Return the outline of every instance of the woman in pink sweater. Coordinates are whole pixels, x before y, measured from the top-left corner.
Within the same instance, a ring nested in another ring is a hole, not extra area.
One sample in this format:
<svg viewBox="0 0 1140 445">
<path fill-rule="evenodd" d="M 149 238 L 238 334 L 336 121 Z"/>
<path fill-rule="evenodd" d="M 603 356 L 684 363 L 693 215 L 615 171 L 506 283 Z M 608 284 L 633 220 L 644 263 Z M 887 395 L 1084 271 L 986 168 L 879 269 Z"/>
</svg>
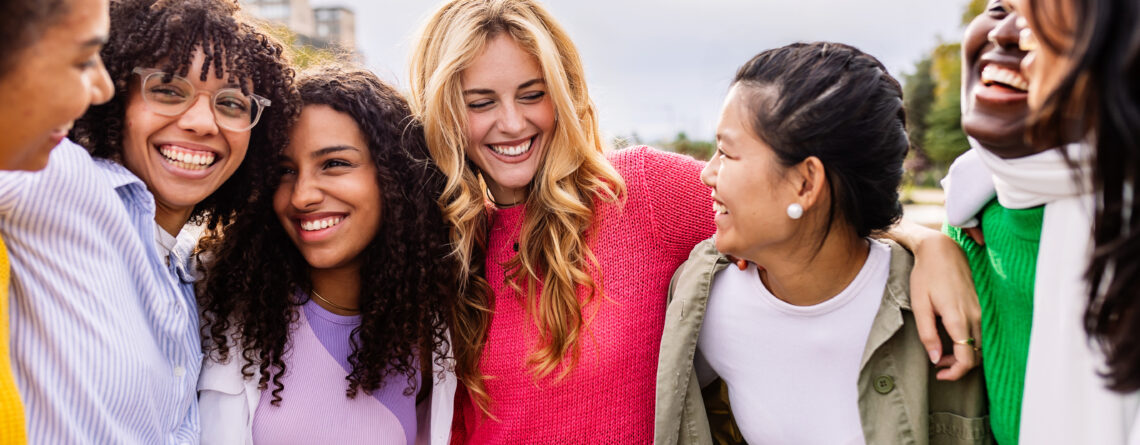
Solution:
<svg viewBox="0 0 1140 445">
<path fill-rule="evenodd" d="M 463 265 L 466 285 L 453 314 L 456 373 L 466 390 L 458 396 L 453 441 L 464 443 L 646 443 L 652 441 L 657 357 L 670 278 L 695 244 L 714 233 L 712 201 L 699 180 L 702 163 L 686 157 L 641 147 L 606 153 L 578 54 L 565 31 L 542 6 L 531 0 L 456 0 L 445 3 L 429 18 L 417 40 L 411 62 L 411 107 L 423 126 L 432 157 L 448 177 L 440 202 L 451 229 L 454 252 Z M 976 337 L 977 303 L 968 286 L 968 269 L 959 258 L 958 282 L 945 285 L 968 291 L 951 295 L 938 305 L 951 332 Z M 931 242 L 930 255 L 961 255 L 947 238 L 944 243 Z M 974 364 L 971 352 L 951 372 L 959 375 Z M 925 327 L 935 331 L 932 314 Z"/>
</svg>

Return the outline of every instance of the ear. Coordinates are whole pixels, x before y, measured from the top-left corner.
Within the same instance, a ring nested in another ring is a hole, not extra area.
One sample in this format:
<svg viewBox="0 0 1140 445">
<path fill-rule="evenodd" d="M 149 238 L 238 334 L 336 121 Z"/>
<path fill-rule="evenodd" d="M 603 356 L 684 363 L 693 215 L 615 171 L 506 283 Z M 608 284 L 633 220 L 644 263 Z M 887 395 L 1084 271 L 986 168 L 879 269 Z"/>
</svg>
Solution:
<svg viewBox="0 0 1140 445">
<path fill-rule="evenodd" d="M 822 200 L 827 191 L 826 184 L 826 172 L 821 160 L 814 156 L 810 156 L 791 168 L 789 172 L 794 185 L 798 203 L 803 207 L 805 211 L 810 209 Z"/>
</svg>

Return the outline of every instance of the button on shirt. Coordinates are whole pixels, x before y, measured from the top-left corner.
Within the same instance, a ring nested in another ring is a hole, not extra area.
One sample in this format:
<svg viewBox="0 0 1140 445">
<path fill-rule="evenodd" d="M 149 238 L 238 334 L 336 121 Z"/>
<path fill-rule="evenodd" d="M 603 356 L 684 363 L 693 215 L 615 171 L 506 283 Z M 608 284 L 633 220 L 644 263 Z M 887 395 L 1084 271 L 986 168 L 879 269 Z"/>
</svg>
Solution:
<svg viewBox="0 0 1140 445">
<path fill-rule="evenodd" d="M 195 388 L 202 358 L 191 274 L 187 270 L 188 248 L 180 258 L 178 246 L 167 256 L 155 243 L 154 200 L 142 182 L 121 165 L 91 158 L 83 148 L 65 140 L 53 151 L 47 168 L 40 172 L 0 172 L 0 234 L 9 245 L 11 268 L 11 351 L 17 383 L 25 403 L 29 443 L 111 443 L 132 444 L 197 443 L 200 430 Z"/>
</svg>

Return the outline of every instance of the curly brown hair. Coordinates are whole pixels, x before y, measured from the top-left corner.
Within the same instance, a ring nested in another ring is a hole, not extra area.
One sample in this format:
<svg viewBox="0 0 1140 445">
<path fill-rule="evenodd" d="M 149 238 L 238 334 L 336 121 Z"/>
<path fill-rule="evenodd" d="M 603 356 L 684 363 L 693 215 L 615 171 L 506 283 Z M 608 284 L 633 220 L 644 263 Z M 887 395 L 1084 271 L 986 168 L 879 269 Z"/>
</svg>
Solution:
<svg viewBox="0 0 1140 445">
<path fill-rule="evenodd" d="M 302 77 L 298 83 L 304 105 L 326 105 L 353 118 L 366 137 L 377 172 L 384 212 L 378 233 L 363 252 L 360 289 L 361 324 L 354 331 L 346 396 L 355 397 L 359 389 L 368 394 L 382 387 L 385 377 L 403 375 L 408 379 L 407 395 L 416 389 L 419 372 L 417 354 L 434 351 L 440 365 L 449 349 L 445 327 L 457 287 L 457 263 L 450 255 L 448 228 L 436 203 L 446 179 L 430 159 L 421 126 L 413 119 L 404 97 L 368 71 L 327 66 Z M 204 349 L 216 360 L 227 361 L 234 343 L 240 345 L 244 374 L 251 378 L 257 368 L 263 390 L 273 385 L 273 404 L 279 404 L 290 328 L 298 319 L 299 302 L 292 296 L 297 289 L 310 289 L 309 267 L 278 221 L 271 203 L 280 178 L 273 178 L 262 183 L 250 206 L 239 210 L 234 223 L 226 227 L 222 236 L 208 240 L 202 256 L 209 265 L 199 299 L 203 314 Z"/>
<path fill-rule="evenodd" d="M 241 13 L 239 5 L 231 0 L 116 0 L 111 4 L 109 41 L 100 52 L 115 88 L 115 96 L 105 104 L 93 107 L 75 124 L 72 134 L 76 141 L 90 150 L 92 155 L 121 162 L 125 114 L 135 67 L 157 67 L 166 72 L 186 77 L 191 66 L 195 52 L 201 50 L 205 57 L 200 79 L 205 81 L 211 69 L 217 78 L 228 76 L 228 81 L 241 85 L 244 93 L 256 92 L 273 102 L 264 111 L 260 121 L 251 131 L 249 149 L 243 163 L 227 181 L 192 210 L 191 221 L 206 223 L 212 229 L 228 223 L 236 211 L 247 202 L 260 175 L 268 173 L 265 164 L 275 162 L 276 155 L 287 142 L 287 129 L 299 112 L 297 93 L 294 83 L 294 72 L 285 54 L 285 47 L 260 29 Z"/>
</svg>

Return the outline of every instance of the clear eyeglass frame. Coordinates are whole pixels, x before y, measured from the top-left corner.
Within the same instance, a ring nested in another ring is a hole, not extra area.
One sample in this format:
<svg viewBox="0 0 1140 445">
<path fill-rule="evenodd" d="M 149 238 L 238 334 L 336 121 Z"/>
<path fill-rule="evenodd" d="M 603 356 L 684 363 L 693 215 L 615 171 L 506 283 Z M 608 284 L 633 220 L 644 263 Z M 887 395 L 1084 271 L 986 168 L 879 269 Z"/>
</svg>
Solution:
<svg viewBox="0 0 1140 445">
<path fill-rule="evenodd" d="M 178 116 L 184 113 L 195 103 L 197 95 L 209 93 L 208 91 L 198 91 L 190 81 L 180 76 L 170 74 L 161 70 L 136 67 L 131 71 L 140 77 L 140 93 L 148 110 L 157 114 L 165 116 Z M 216 90 L 211 97 L 211 108 L 216 124 L 220 127 L 231 131 L 242 132 L 252 129 L 259 121 L 261 115 L 265 108 L 270 106 L 272 102 L 268 99 L 256 94 L 243 94 L 240 89 L 231 87 Z M 185 100 L 179 103 L 156 103 L 156 99 L 152 98 L 147 89 L 148 82 L 163 81 L 169 75 L 171 80 L 162 84 L 173 84 L 177 82 L 189 92 L 185 95 Z M 224 116 L 219 109 L 218 99 L 221 98 L 237 96 L 245 98 L 248 104 L 248 109 L 244 110 L 250 117 L 247 125 L 235 124 L 232 116 Z"/>
</svg>

